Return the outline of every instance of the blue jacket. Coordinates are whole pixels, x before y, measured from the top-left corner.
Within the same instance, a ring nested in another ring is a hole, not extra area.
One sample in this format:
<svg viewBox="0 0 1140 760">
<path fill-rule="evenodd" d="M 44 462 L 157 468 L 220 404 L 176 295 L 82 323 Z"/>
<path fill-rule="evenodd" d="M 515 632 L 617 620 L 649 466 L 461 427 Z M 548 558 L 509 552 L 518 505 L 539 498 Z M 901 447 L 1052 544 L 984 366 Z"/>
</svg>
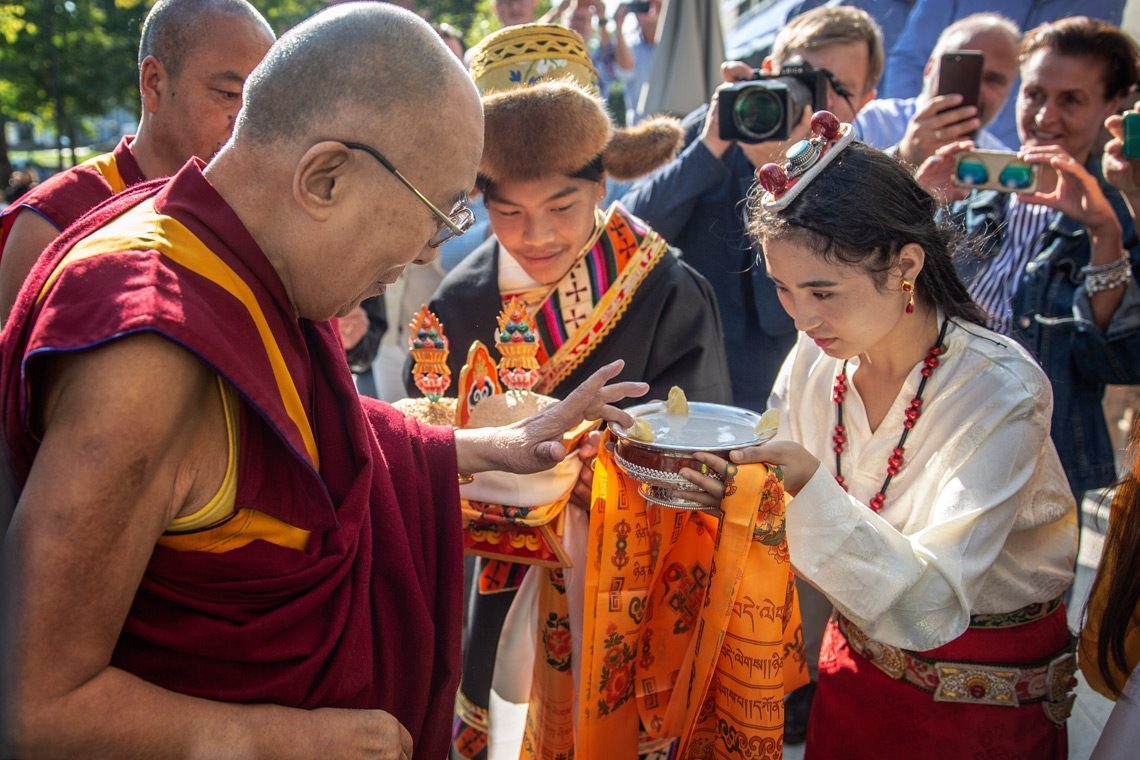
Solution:
<svg viewBox="0 0 1140 760">
<path fill-rule="evenodd" d="M 985 11 L 998 13 L 1012 19 L 1025 33 L 1041 24 L 1069 16 L 1082 15 L 1120 25 L 1125 0 L 1083 0 L 1079 3 L 1068 0 L 917 0 L 907 19 L 905 27 L 887 56 L 886 68 L 891 74 L 877 96 L 881 98 L 907 98 L 916 96 L 922 89 L 923 70 L 939 36 L 951 23 L 972 14 Z M 1020 81 L 1014 84 L 1010 98 L 989 128 L 1002 142 L 1012 146 L 1020 145 L 1015 122 L 1015 101 Z"/>
<path fill-rule="evenodd" d="M 1077 492 L 1108 485 L 1115 479 L 1113 450 L 1101 404 L 1106 383 L 1140 383 L 1140 290 L 1135 277 L 1140 268 L 1140 247 L 1137 243 L 1135 226 L 1118 191 L 1102 182 L 1103 189 L 1116 211 L 1133 264 L 1133 280 L 1127 287 L 1124 300 L 1104 333 L 1094 323 L 1081 269 L 1090 262 L 1090 246 L 1087 233 L 1079 223 L 1057 211 L 1035 245 L 1035 253 L 1020 275 L 1020 283 L 1013 298 L 1014 337 L 1032 352 L 1052 382 L 1054 397 L 1052 436 L 1073 490 Z M 999 252 L 1005 232 L 1004 224 L 1008 195 L 991 191 L 980 191 L 951 207 L 954 220 L 966 230 L 970 251 L 957 262 L 959 273 L 967 283 L 980 272 L 985 259 Z M 1099 177 L 1099 166 L 1089 166 Z"/>
<path fill-rule="evenodd" d="M 685 148 L 676 159 L 633 186 L 622 199 L 623 204 L 684 253 L 684 260 L 712 283 L 721 312 L 734 401 L 739 406 L 759 411 L 766 409 L 769 392 L 785 356 L 795 342 L 796 332 L 793 323 L 779 303 L 774 286 L 767 276 L 757 250 L 750 244 L 743 220 L 745 200 L 754 178 L 754 167 L 735 144 L 718 160 L 698 140 L 705 113 L 704 106 L 685 119 L 689 127 Z"/>
</svg>

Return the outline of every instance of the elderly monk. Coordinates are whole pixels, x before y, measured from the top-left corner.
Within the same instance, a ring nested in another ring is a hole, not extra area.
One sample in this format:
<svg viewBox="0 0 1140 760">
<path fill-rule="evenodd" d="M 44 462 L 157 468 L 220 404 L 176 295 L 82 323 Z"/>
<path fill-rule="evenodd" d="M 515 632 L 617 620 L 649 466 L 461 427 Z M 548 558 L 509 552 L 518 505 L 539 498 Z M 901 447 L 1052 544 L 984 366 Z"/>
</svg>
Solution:
<svg viewBox="0 0 1140 760">
<path fill-rule="evenodd" d="M 66 231 L 40 259 L 20 294 L 0 343 L 4 431 L 21 495 L 5 541 L 15 607 L 7 657 L 14 693 L 8 702 L 17 756 L 382 757 L 444 757 L 458 678 L 462 575 L 457 475 L 490 469 L 529 472 L 549 467 L 566 456 L 561 434 L 587 417 L 633 422 L 611 404 L 647 389 L 640 383 L 603 384 L 622 369 L 617 361 L 540 415 L 507 428 L 460 431 L 420 425 L 385 405 L 356 395 L 335 330 L 326 320 L 381 292 L 409 264 L 434 260 L 434 246 L 468 224 L 463 192 L 473 186 L 483 143 L 480 98 L 462 67 L 424 20 L 389 4 L 355 3 L 327 10 L 283 36 L 251 76 L 232 139 L 207 167 L 193 159 L 168 181 L 129 188 Z"/>
<path fill-rule="evenodd" d="M 6 319 L 20 288 L 37 258 L 61 231 L 104 200 L 136 183 L 173 174 L 193 155 L 209 160 L 229 138 L 235 117 L 241 105 L 245 80 L 273 43 L 275 34 L 260 13 L 245 0 L 159 0 L 145 17 L 138 57 L 142 114 L 136 136 L 123 138 L 113 151 L 53 176 L 22 197 L 0 216 L 0 320 Z"/>
</svg>

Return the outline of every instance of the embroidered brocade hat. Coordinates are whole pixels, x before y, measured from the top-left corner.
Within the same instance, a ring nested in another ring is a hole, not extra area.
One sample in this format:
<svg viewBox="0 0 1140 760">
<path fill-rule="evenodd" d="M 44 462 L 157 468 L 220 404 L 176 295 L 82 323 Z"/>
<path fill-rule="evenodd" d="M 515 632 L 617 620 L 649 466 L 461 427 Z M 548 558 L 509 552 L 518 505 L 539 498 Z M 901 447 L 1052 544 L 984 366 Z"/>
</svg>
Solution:
<svg viewBox="0 0 1140 760">
<path fill-rule="evenodd" d="M 529 24 L 505 28 L 485 38 L 472 51 L 471 74 L 484 100 L 485 142 L 479 173 L 482 180 L 492 182 L 506 179 L 529 180 L 553 174 L 595 177 L 603 170 L 621 181 L 643 176 L 674 158 L 684 136 L 678 120 L 657 116 L 625 130 L 615 128 L 598 93 L 598 77 L 581 37 L 568 28 L 551 24 Z"/>
</svg>

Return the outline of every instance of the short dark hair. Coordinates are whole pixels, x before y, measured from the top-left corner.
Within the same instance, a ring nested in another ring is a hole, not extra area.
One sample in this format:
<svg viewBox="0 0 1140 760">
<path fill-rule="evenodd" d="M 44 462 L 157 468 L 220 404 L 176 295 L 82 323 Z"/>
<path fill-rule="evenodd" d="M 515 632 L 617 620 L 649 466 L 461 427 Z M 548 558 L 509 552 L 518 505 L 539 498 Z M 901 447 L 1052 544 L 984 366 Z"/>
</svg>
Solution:
<svg viewBox="0 0 1140 760">
<path fill-rule="evenodd" d="M 1074 16 L 1043 24 L 1029 31 L 1022 40 L 1019 52 L 1019 61 L 1023 63 L 1039 50 L 1047 50 L 1061 55 L 1083 57 L 1099 60 L 1104 63 L 1105 98 L 1111 98 L 1125 95 L 1137 81 L 1140 56 L 1136 44 L 1129 35 L 1114 25 L 1107 22 L 1082 16 Z"/>
<path fill-rule="evenodd" d="M 939 218 L 939 202 L 917 183 L 905 164 L 871 147 L 855 141 L 840 153 L 786 208 L 776 211 L 763 207 L 760 186 L 755 186 L 750 198 L 750 233 L 758 245 L 764 238 L 790 240 L 804 245 L 827 261 L 858 267 L 867 272 L 881 289 L 885 285 L 887 272 L 896 264 L 903 246 L 913 243 L 923 247 L 926 261 L 915 285 L 917 295 L 942 309 L 947 316 L 985 325 L 985 315 L 972 299 L 953 266 L 953 253 L 959 233 L 948 222 Z M 851 188 L 859 188 L 858 198 L 852 197 Z"/>
</svg>

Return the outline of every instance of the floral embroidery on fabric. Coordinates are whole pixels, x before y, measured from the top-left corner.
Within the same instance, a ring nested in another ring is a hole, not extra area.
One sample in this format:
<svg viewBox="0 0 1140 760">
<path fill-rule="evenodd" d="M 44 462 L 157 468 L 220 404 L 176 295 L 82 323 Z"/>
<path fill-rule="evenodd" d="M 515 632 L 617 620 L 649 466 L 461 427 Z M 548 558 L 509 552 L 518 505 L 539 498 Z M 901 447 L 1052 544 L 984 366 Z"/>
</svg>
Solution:
<svg viewBox="0 0 1140 760">
<path fill-rule="evenodd" d="M 610 624 L 607 629 L 607 635 L 604 641 L 605 654 L 600 677 L 601 697 L 598 702 L 599 714 L 604 716 L 626 703 L 633 696 L 633 665 L 636 655 L 633 647 L 626 643 L 615 625 Z"/>
<path fill-rule="evenodd" d="M 571 638 L 569 621 L 568 617 L 561 617 L 553 612 L 548 616 L 542 636 L 546 662 L 557 671 L 562 672 L 569 670 L 571 663 Z"/>
</svg>

